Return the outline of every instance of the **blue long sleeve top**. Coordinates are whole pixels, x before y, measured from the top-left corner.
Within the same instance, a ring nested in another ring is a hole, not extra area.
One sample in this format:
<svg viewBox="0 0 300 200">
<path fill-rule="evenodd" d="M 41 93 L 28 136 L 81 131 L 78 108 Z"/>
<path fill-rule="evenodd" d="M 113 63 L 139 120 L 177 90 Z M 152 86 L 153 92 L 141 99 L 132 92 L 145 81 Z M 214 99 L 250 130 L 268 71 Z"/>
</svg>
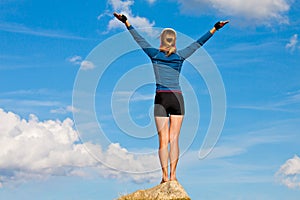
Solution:
<svg viewBox="0 0 300 200">
<path fill-rule="evenodd" d="M 153 65 L 156 83 L 156 92 L 166 92 L 170 91 L 175 92 L 181 92 L 179 81 L 180 74 L 181 70 L 184 60 L 190 56 L 208 40 L 213 34 L 209 31 L 206 33 L 196 41 L 191 44 L 185 48 L 177 51 L 169 56 L 167 56 L 165 52 L 163 52 L 158 49 L 153 47 L 135 30 L 133 26 L 129 26 L 128 29 L 130 33 L 138 44 L 142 49 L 149 57 Z"/>
</svg>

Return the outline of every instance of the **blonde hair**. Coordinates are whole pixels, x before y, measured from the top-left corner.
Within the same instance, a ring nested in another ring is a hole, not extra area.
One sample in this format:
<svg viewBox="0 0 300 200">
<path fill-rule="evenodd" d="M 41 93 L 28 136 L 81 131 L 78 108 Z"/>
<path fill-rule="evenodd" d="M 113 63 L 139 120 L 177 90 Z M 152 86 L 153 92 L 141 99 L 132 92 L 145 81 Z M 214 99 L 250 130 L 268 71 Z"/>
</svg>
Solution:
<svg viewBox="0 0 300 200">
<path fill-rule="evenodd" d="M 167 56 L 170 56 L 171 54 L 176 52 L 176 31 L 173 29 L 169 28 L 165 28 L 162 32 L 160 36 L 161 43 L 160 46 L 159 50 L 165 52 Z"/>
</svg>

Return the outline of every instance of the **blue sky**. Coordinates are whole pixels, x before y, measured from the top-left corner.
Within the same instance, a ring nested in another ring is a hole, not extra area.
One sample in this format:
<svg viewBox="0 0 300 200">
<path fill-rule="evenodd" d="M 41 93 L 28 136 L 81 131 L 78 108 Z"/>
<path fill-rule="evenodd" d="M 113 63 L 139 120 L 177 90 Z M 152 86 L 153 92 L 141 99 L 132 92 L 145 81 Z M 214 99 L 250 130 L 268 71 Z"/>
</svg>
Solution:
<svg viewBox="0 0 300 200">
<path fill-rule="evenodd" d="M 148 28 L 140 31 L 153 45 L 157 45 L 157 31 L 162 27 L 173 27 L 183 38 L 178 48 L 199 37 L 212 27 L 215 22 L 221 19 L 229 19 L 230 23 L 215 34 L 193 58 L 200 61 L 200 66 L 195 66 L 196 70 L 186 63 L 183 69 L 183 84 L 186 79 L 189 87 L 185 88 L 188 110 L 181 135 L 182 154 L 178 166 L 178 178 L 192 199 L 298 199 L 300 192 L 300 81 L 299 43 L 300 23 L 299 17 L 300 5 L 297 0 L 254 0 L 246 3 L 241 1 L 195 0 L 188 1 L 178 0 L 136 0 L 80 1 L 64 2 L 56 0 L 20 0 L 1 0 L 0 5 L 0 146 L 0 199 L 115 199 L 121 194 L 129 193 L 138 189 L 152 187 L 160 181 L 160 172 L 156 154 L 157 140 L 151 112 L 154 88 L 149 60 L 138 48 L 123 26 L 112 17 L 112 11 L 124 12 L 136 28 Z M 223 129 L 212 152 L 203 159 L 199 159 L 199 150 L 205 139 L 213 111 L 210 86 L 198 71 L 207 67 L 216 67 L 226 93 L 226 117 Z M 113 60 L 108 66 L 101 66 L 109 56 L 117 55 L 122 49 L 127 52 Z M 196 94 L 199 110 L 194 110 L 191 93 Z M 131 85 L 130 79 L 133 83 L 143 80 L 141 84 Z M 128 112 L 132 119 L 126 118 Z M 129 89 L 136 86 L 135 90 Z"/>
</svg>

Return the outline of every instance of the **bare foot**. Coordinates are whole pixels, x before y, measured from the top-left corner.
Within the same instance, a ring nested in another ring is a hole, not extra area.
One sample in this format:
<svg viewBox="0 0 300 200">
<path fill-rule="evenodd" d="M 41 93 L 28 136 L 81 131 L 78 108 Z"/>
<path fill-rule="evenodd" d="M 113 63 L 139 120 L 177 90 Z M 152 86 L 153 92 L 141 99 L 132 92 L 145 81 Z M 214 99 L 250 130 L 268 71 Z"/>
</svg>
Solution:
<svg viewBox="0 0 300 200">
<path fill-rule="evenodd" d="M 165 183 L 169 181 L 168 179 L 162 179 L 160 183 L 160 184 Z"/>
</svg>

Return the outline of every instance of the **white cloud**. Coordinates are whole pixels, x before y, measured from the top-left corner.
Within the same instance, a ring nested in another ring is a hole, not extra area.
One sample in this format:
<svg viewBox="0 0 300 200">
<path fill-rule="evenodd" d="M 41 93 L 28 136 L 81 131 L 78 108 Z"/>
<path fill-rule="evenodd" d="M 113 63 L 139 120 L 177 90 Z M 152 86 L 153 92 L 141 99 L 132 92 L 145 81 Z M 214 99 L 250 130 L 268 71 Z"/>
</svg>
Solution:
<svg viewBox="0 0 300 200">
<path fill-rule="evenodd" d="M 131 7 L 134 3 L 134 0 L 123 0 L 125 1 L 119 0 L 108 0 L 108 4 L 110 5 L 111 9 L 107 10 L 98 17 L 98 19 L 102 19 L 104 16 L 109 15 L 109 13 L 117 12 L 126 15 L 128 19 L 132 25 L 138 28 L 153 27 L 155 24 L 155 22 L 150 22 L 150 20 L 144 17 L 136 16 L 133 13 Z M 124 24 L 123 24 L 118 20 L 114 18 L 108 22 L 107 31 L 109 31 L 118 28 L 124 28 Z M 147 33 L 151 35 L 153 34 L 153 30 L 149 29 L 148 29 Z M 154 3 L 155 0 L 146 0 L 150 3 Z"/>
<path fill-rule="evenodd" d="M 115 91 L 113 95 L 115 96 L 114 100 L 119 101 L 127 101 L 129 100 L 134 102 L 145 101 L 152 101 L 154 98 L 153 94 L 142 94 L 138 92 L 130 91 Z"/>
<path fill-rule="evenodd" d="M 192 0 L 188 1 L 182 0 L 177 0 L 181 6 L 181 10 L 183 13 L 200 15 L 207 12 L 216 14 L 221 15 L 229 16 L 240 19 L 242 21 L 247 20 L 247 25 L 256 24 L 268 24 L 274 21 L 276 23 L 288 23 L 288 19 L 284 14 L 289 11 L 293 1 L 289 0 L 253 0 L 249 1 L 235 0 L 230 0 L 226 1 L 220 0 Z"/>
<path fill-rule="evenodd" d="M 95 174 L 106 177 L 111 177 L 123 179 L 124 178 L 139 182 L 158 179 L 157 173 L 124 173 L 129 171 L 144 172 L 150 169 L 157 169 L 157 160 L 156 156 L 147 155 L 133 156 L 124 148 L 117 144 L 112 144 L 108 147 L 107 151 L 103 151 L 100 145 L 88 143 L 80 143 L 78 135 L 76 131 L 73 127 L 73 121 L 68 118 L 62 121 L 54 120 L 41 121 L 34 115 L 30 115 L 29 120 L 23 119 L 19 116 L 11 112 L 6 112 L 0 108 L 0 144 L 1 148 L 0 155 L 0 186 L 14 182 L 23 182 L 32 179 L 43 179 L 52 176 L 90 176 L 95 177 Z M 97 160 L 91 155 L 87 149 L 97 152 L 99 158 L 101 158 L 102 163 Z M 109 162 L 112 168 L 105 167 L 102 162 Z"/>
<path fill-rule="evenodd" d="M 22 24 L 10 23 L 5 23 L 1 22 L 0 25 L 0 30 L 3 31 L 8 32 L 25 34 L 30 35 L 38 36 L 42 37 L 57 38 L 69 39 L 80 40 L 85 40 L 85 38 L 80 37 L 65 33 L 61 31 L 53 30 L 45 30 L 37 28 L 33 28 L 27 27 Z"/>
<path fill-rule="evenodd" d="M 72 106 L 67 106 L 66 109 L 68 112 L 77 112 L 80 110 Z"/>
<path fill-rule="evenodd" d="M 80 65 L 82 61 L 83 60 L 81 56 L 76 55 L 72 57 L 67 59 L 70 63 L 77 65 Z"/>
<path fill-rule="evenodd" d="M 13 105 L 15 104 L 15 107 L 19 106 L 20 107 L 45 107 L 60 106 L 61 104 L 60 102 L 56 101 L 51 101 L 33 100 L 29 100 L 23 99 L 19 100 L 13 99 L 0 99 L 0 103 L 2 104 L 6 104 Z"/>
<path fill-rule="evenodd" d="M 210 153 L 205 159 L 216 159 L 228 157 L 232 157 L 240 155 L 246 152 L 248 147 L 245 145 L 246 146 L 239 145 L 241 146 L 226 145 L 228 146 L 225 145 L 221 146 L 217 146 L 212 149 L 213 150 L 208 149 L 204 149 L 202 154 L 205 155 L 206 155 L 209 153 Z M 201 159 L 203 159 L 204 158 L 198 157 Z"/>
<path fill-rule="evenodd" d="M 72 106 L 68 106 L 64 108 L 63 107 L 56 109 L 54 109 L 50 110 L 50 113 L 61 114 L 65 114 L 71 112 L 71 113 L 76 112 L 80 111 L 79 110 Z"/>
<path fill-rule="evenodd" d="M 231 108 L 246 109 L 253 110 L 272 111 L 291 112 L 299 112 L 299 109 L 297 109 L 300 104 L 300 91 L 295 91 L 293 92 L 289 92 L 283 96 L 281 100 L 272 102 L 265 103 L 258 105 L 245 105 L 231 106 Z"/>
<path fill-rule="evenodd" d="M 300 159 L 296 154 L 294 157 L 288 160 L 281 166 L 279 170 L 276 174 L 276 176 L 280 183 L 284 184 L 285 185 L 290 188 L 295 188 L 300 189 Z"/>
<path fill-rule="evenodd" d="M 134 3 L 134 0 L 110 0 L 108 1 L 111 6 L 112 6 L 114 10 L 119 11 L 117 10 L 121 10 L 127 13 L 131 12 L 130 5 L 131 7 Z"/>
<path fill-rule="evenodd" d="M 83 60 L 81 56 L 76 55 L 72 57 L 67 59 L 69 62 L 75 65 L 81 65 L 81 69 L 86 70 L 90 70 L 95 68 L 95 66 L 93 62 L 85 60 Z"/>
<path fill-rule="evenodd" d="M 48 89 L 42 88 L 43 89 L 39 89 L 33 90 L 35 89 L 27 90 L 22 90 L 10 91 L 1 93 L 1 95 L 8 96 L 19 96 L 19 95 L 23 97 L 25 96 L 23 95 L 31 95 L 29 96 L 36 95 L 50 95 L 54 96 L 52 95 L 57 95 L 57 93 L 53 93 L 55 92 Z"/>
<path fill-rule="evenodd" d="M 95 68 L 95 67 L 94 63 L 90 61 L 85 60 L 81 62 L 81 69 L 86 70 L 90 70 Z"/>
<path fill-rule="evenodd" d="M 242 132 L 238 134 L 234 134 L 231 136 L 223 136 L 221 141 L 219 141 L 217 145 L 212 149 L 201 149 L 202 153 L 211 152 L 205 159 L 220 159 L 228 157 L 233 157 L 242 155 L 250 150 L 254 147 L 261 145 L 276 144 L 283 143 L 287 141 L 294 141 L 297 137 L 294 131 L 299 129 L 298 125 L 300 121 L 298 118 L 294 120 L 287 120 L 277 121 L 272 123 L 267 126 L 264 124 L 260 125 L 256 124 L 257 130 L 246 132 Z M 198 157 L 202 160 L 204 158 Z"/>
<path fill-rule="evenodd" d="M 290 50 L 292 52 L 296 49 L 298 41 L 298 35 L 296 34 L 294 34 L 290 39 L 288 44 L 286 44 L 286 49 Z"/>
<path fill-rule="evenodd" d="M 153 94 L 149 94 L 145 95 L 144 94 L 136 93 L 131 100 L 132 101 L 136 102 L 141 101 L 152 101 L 154 98 Z"/>
<path fill-rule="evenodd" d="M 156 2 L 156 0 L 145 0 L 150 4 L 152 4 Z"/>
</svg>

